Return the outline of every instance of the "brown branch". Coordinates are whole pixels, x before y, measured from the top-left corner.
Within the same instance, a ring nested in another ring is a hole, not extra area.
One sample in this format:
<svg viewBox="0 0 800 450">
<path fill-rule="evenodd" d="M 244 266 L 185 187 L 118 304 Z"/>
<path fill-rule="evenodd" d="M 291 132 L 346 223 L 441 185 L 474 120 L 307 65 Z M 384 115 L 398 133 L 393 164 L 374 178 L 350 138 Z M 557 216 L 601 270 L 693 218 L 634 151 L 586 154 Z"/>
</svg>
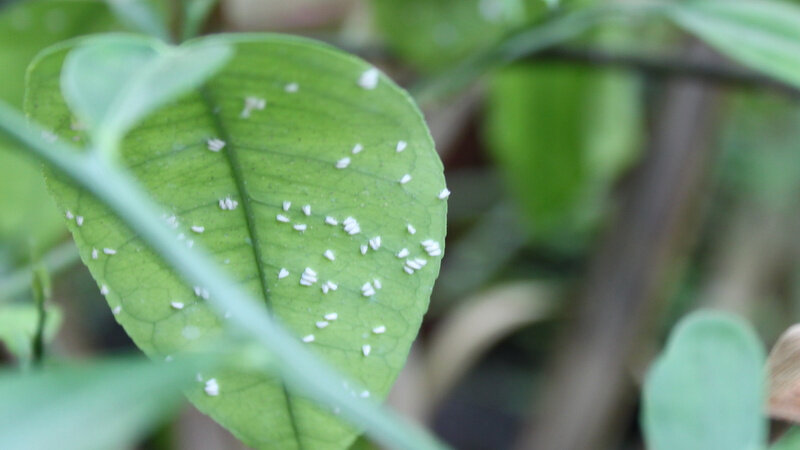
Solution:
<svg viewBox="0 0 800 450">
<path fill-rule="evenodd" d="M 796 98 L 800 98 L 800 89 L 790 84 L 746 68 L 725 62 L 721 59 L 687 55 L 679 56 L 672 55 L 655 57 L 641 54 L 628 54 L 588 48 L 555 47 L 529 56 L 518 63 L 560 62 L 590 66 L 615 67 L 638 72 L 650 77 L 661 78 L 687 78 L 706 83 L 754 89 L 770 90 Z"/>
</svg>

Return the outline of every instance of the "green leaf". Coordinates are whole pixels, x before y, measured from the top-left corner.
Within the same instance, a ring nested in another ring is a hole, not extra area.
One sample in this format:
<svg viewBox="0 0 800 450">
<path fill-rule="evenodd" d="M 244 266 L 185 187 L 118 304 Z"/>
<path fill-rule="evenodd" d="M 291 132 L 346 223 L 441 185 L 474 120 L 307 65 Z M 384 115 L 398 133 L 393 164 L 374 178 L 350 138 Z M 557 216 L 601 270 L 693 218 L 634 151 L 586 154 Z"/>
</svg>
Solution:
<svg viewBox="0 0 800 450">
<path fill-rule="evenodd" d="M 180 3 L 183 9 L 182 39 L 185 40 L 196 36 L 203 26 L 211 11 L 218 2 L 218 0 L 187 0 Z"/>
<path fill-rule="evenodd" d="M 10 352 L 22 361 L 28 361 L 32 354 L 33 341 L 36 334 L 39 317 L 39 312 L 37 306 L 31 303 L 15 304 L 0 304 L 0 340 Z M 62 320 L 61 310 L 52 304 L 46 308 L 46 320 L 44 328 L 45 341 L 51 341 L 58 331 Z"/>
<path fill-rule="evenodd" d="M 794 426 L 787 431 L 777 442 L 770 446 L 770 450 L 795 450 L 800 448 L 800 428 Z"/>
<path fill-rule="evenodd" d="M 315 335 L 307 347 L 366 387 L 370 399 L 383 400 L 403 364 L 421 322 L 439 266 L 440 251 L 426 252 L 421 243 L 429 239 L 444 246 L 446 202 L 438 197 L 444 188 L 443 170 L 420 112 L 404 92 L 381 74 L 374 88 L 361 78 L 371 69 L 365 62 L 309 40 L 267 35 L 222 36 L 193 42 L 234 46 L 237 55 L 202 89 L 159 111 L 132 131 L 121 147 L 121 160 L 155 199 L 165 206 L 164 220 L 175 227 L 176 240 L 207 249 L 221 269 L 267 306 L 298 338 Z M 224 322 L 205 303 L 203 286 L 186 286 L 95 200 L 53 177 L 51 188 L 60 206 L 86 218 L 82 226 L 70 224 L 83 259 L 100 285 L 108 288 L 107 298 L 118 319 L 140 348 L 153 357 L 163 357 L 221 333 Z M 210 375 L 218 380 L 219 396 L 206 395 L 202 382 L 187 393 L 192 401 L 248 444 L 260 448 L 346 448 L 358 433 L 308 399 L 289 394 L 278 379 L 257 374 L 224 371 Z M 31 70 L 27 110 L 34 118 L 67 138 L 73 134 L 62 126 L 70 116 L 58 90 L 58 75 L 68 49 L 60 46 L 42 55 Z M 408 258 L 423 258 L 426 265 L 408 275 L 403 269 Z M 360 233 L 349 234 L 341 224 L 350 216 L 358 222 Z M 299 283 L 307 267 L 318 274 L 311 287 Z M 329 280 L 337 286 L 325 294 L 322 288 Z M 406 247 L 410 254 L 403 259 L 395 256 Z M 334 262 L 325 257 L 327 249 L 334 253 Z M 172 301 L 184 304 L 182 310 L 171 306 Z M 286 216 L 291 223 L 280 222 L 278 215 Z M 283 267 L 290 275 L 278 279 Z M 368 395 L 359 388 L 353 396 Z M 325 223 L 329 215 L 338 225 Z M 400 184 L 407 173 L 412 180 Z"/>
<path fill-rule="evenodd" d="M 636 86 L 629 77 L 560 65 L 548 65 L 543 67 L 517 66 L 503 69 L 492 79 L 487 112 L 487 136 L 491 150 L 521 208 L 526 214 L 531 235 L 552 242 L 555 234 L 573 237 L 569 241 L 574 243 L 574 233 L 582 231 L 598 216 L 600 205 L 614 178 L 631 158 L 636 142 L 639 112 Z M 613 124 L 600 123 L 604 117 L 613 117 Z"/>
<path fill-rule="evenodd" d="M 539 0 L 374 0 L 375 21 L 391 49 L 418 68 L 429 70 L 438 70 L 446 68 L 478 51 L 487 49 L 496 43 L 512 29 L 529 18 L 540 15 L 546 8 L 545 3 Z"/>
<path fill-rule="evenodd" d="M 0 372 L 0 447 L 6 450 L 54 449 L 67 450 L 102 450 L 112 448 L 125 448 L 135 439 L 161 421 L 179 404 L 181 393 L 179 389 L 191 383 L 195 366 L 181 362 L 157 365 L 145 360 L 127 358 L 79 366 L 50 367 L 40 372 Z"/>
<path fill-rule="evenodd" d="M 138 30 L 146 34 L 157 38 L 165 42 L 169 42 L 171 38 L 167 19 L 166 2 L 157 0 L 106 0 L 114 13 L 119 20 L 130 28 Z"/>
<path fill-rule="evenodd" d="M 62 1 L 46 1 L 18 2 L 0 10 L 0 65 L 2 72 L 0 87 L 0 99 L 19 107 L 22 103 L 25 73 L 28 64 L 40 50 L 57 42 L 80 35 L 111 30 L 118 27 L 105 4 L 95 1 L 66 0 Z M 6 150 L 0 141 L 0 206 L 3 212 L 0 216 L 0 240 L 17 247 L 17 254 L 24 255 L 30 250 L 24 246 L 33 238 L 39 248 L 47 248 L 64 233 L 63 221 L 48 195 L 38 167 Z"/>
<path fill-rule="evenodd" d="M 62 91 L 76 116 L 89 130 L 97 146 L 114 146 L 141 119 L 177 96 L 193 90 L 221 67 L 231 56 L 231 49 L 225 45 L 200 43 L 177 48 L 159 44 L 149 39 L 138 39 L 128 36 L 121 36 L 117 38 L 100 38 L 71 52 L 65 61 L 61 79 Z"/>
<path fill-rule="evenodd" d="M 789 83 L 800 86 L 800 7 L 791 3 L 760 0 L 746 1 L 704 1 L 672 2 L 663 10 L 678 25 L 701 38 L 718 50 L 741 63 L 757 69 Z"/>
<path fill-rule="evenodd" d="M 677 325 L 670 338 L 665 352 L 656 362 L 647 377 L 644 389 L 643 425 L 649 446 L 655 450 L 750 450 L 763 448 L 766 442 L 767 424 L 763 411 L 765 395 L 764 350 L 751 328 L 740 320 L 720 313 L 700 312 L 690 316 Z"/>
</svg>

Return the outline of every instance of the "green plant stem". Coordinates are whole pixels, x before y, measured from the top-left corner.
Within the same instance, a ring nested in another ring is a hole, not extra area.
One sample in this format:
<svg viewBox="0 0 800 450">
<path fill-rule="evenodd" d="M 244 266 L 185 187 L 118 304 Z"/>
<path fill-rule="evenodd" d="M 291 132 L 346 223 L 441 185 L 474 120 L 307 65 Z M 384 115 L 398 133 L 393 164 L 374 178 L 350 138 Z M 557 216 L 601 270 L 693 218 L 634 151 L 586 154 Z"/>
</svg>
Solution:
<svg viewBox="0 0 800 450">
<path fill-rule="evenodd" d="M 253 338 L 271 352 L 277 360 L 276 367 L 285 382 L 294 390 L 302 392 L 329 408 L 339 408 L 342 417 L 357 427 L 363 427 L 369 436 L 388 447 L 414 450 L 435 449 L 444 447 L 436 438 L 387 409 L 369 400 L 353 398 L 344 387 L 345 378 L 331 367 L 317 359 L 293 336 L 268 314 L 262 303 L 252 297 L 222 273 L 209 257 L 198 249 L 190 249 L 180 245 L 174 235 L 158 217 L 160 209 L 126 172 L 100 156 L 100 152 L 82 153 L 62 142 L 48 143 L 41 136 L 43 129 L 26 122 L 25 118 L 4 104 L 0 104 L 0 130 L 42 162 L 94 196 L 115 214 L 189 284 L 204 286 L 210 293 L 209 303 L 220 313 L 228 312 L 230 329 Z"/>
<path fill-rule="evenodd" d="M 74 242 L 70 241 L 58 245 L 49 250 L 41 259 L 40 264 L 51 274 L 56 274 L 74 265 L 80 261 L 79 254 Z M 6 301 L 14 298 L 25 292 L 30 288 L 33 278 L 34 264 L 20 269 L 0 279 L 0 302 Z"/>
</svg>

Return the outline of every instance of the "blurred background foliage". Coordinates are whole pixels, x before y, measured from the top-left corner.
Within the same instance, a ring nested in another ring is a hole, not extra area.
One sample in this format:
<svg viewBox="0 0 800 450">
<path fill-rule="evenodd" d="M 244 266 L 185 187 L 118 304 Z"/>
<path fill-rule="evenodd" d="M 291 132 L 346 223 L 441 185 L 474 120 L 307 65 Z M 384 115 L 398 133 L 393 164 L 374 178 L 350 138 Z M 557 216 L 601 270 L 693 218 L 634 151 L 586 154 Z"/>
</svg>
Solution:
<svg viewBox="0 0 800 450">
<path fill-rule="evenodd" d="M 679 317 L 704 306 L 735 313 L 753 323 L 766 348 L 800 316 L 800 248 L 798 238 L 800 211 L 800 92 L 782 89 L 751 74 L 662 22 L 605 25 L 567 46 L 545 51 L 493 71 L 472 87 L 422 105 L 445 166 L 450 190 L 448 250 L 423 331 L 392 394 L 390 404 L 428 426 L 456 449 L 536 448 L 643 448 L 642 432 L 636 418 L 643 375 Z M 408 88 L 486 50 L 513 32 L 594 2 L 539 0 L 222 0 L 212 11 L 204 32 L 280 31 L 320 38 L 372 61 Z M 9 366 L 28 366 L 37 312 L 29 267 L 48 267 L 53 274 L 53 290 L 47 301 L 47 361 L 55 362 L 134 349 L 112 318 L 87 271 L 78 262 L 60 217 L 46 192 L 38 166 L 0 148 L 0 361 Z M 0 98 L 15 106 L 21 105 L 26 64 L 45 46 L 74 36 L 137 27 L 136 21 L 121 23 L 103 2 L 69 0 L 0 2 Z M 242 448 L 226 431 L 187 406 L 142 441 L 129 432 L 130 448 L 159 449 Z M 580 371 L 595 383 L 586 385 L 564 374 Z M 354 448 L 373 448 L 368 441 L 359 441 Z"/>
</svg>

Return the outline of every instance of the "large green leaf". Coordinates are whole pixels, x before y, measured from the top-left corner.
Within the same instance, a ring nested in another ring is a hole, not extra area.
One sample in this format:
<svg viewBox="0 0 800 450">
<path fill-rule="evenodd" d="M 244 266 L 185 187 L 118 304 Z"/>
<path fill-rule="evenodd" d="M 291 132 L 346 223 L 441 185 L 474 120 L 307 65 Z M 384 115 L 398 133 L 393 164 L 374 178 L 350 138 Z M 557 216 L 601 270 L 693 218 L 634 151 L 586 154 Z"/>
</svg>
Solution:
<svg viewBox="0 0 800 450">
<path fill-rule="evenodd" d="M 736 1 L 699 0 L 701 1 L 675 2 L 664 8 L 670 18 L 680 26 L 697 35 L 722 52 L 734 59 L 792 84 L 800 85 L 800 7 L 790 2 L 777 2 L 762 0 Z"/>
<path fill-rule="evenodd" d="M 121 159 L 152 196 L 166 206 L 164 219 L 176 228 L 176 240 L 206 248 L 224 271 L 237 280 L 322 357 L 364 385 L 352 395 L 383 399 L 402 365 L 420 324 L 439 266 L 445 230 L 446 196 L 442 167 L 420 113 L 404 92 L 361 60 L 307 40 L 267 35 L 238 35 L 207 38 L 192 44 L 231 44 L 237 54 L 204 88 L 157 112 L 130 133 L 122 145 Z M 202 343 L 202 338 L 218 335 L 224 323 L 205 303 L 203 286 L 187 287 L 95 200 L 53 177 L 51 188 L 61 208 L 83 218 L 81 227 L 75 220 L 68 222 L 84 259 L 126 331 L 147 354 L 159 358 Z M 345 448 L 357 435 L 330 412 L 321 410 L 308 399 L 289 394 L 278 379 L 255 374 L 223 371 L 206 375 L 188 394 L 193 402 L 251 446 L 261 448 Z M 59 90 L 59 73 L 70 46 L 62 45 L 44 53 L 32 67 L 26 109 L 33 117 L 64 137 L 72 138 L 70 116 Z M 217 393 L 205 383 L 211 378 L 216 379 Z"/>
<path fill-rule="evenodd" d="M 717 313 L 701 312 L 684 319 L 673 332 L 665 352 L 654 365 L 647 377 L 644 389 L 644 406 L 642 419 L 648 443 L 653 450 L 751 450 L 763 448 L 766 442 L 767 424 L 763 411 L 765 395 L 764 350 L 751 328 L 740 320 Z"/>
<path fill-rule="evenodd" d="M 49 367 L 41 372 L 0 372 L 0 448 L 7 450 L 53 449 L 70 450 L 102 450 L 114 448 L 125 448 L 160 421 L 178 405 L 181 397 L 180 388 L 190 384 L 196 364 L 178 361 L 157 365 L 142 359 L 126 358 L 79 366 Z"/>
<path fill-rule="evenodd" d="M 0 77 L 0 99 L 15 105 L 22 105 L 25 72 L 28 64 L 40 50 L 50 45 L 75 36 L 109 30 L 116 26 L 106 6 L 99 1 L 63 0 L 19 2 L 0 11 L 0 66 L 2 70 Z M 40 246 L 47 246 L 63 233 L 63 224 L 46 190 L 39 169 L 26 160 L 0 147 L 0 207 L 4 211 L 0 216 L 0 239 L 14 245 L 27 244 L 32 237 Z M 18 249 L 21 255 L 27 253 L 25 248 Z"/>
</svg>

